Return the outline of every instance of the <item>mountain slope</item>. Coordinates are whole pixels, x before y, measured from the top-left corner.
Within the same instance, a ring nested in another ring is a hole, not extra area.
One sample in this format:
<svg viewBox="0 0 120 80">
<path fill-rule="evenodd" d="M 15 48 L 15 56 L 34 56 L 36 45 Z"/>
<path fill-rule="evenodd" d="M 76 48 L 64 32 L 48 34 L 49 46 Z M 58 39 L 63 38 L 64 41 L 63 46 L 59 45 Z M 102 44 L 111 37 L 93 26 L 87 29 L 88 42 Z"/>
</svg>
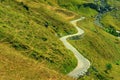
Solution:
<svg viewBox="0 0 120 80">
<path fill-rule="evenodd" d="M 36 60 L 39 64 L 40 63 L 44 64 L 45 67 L 50 69 L 55 70 L 59 73 L 63 73 L 65 74 L 69 72 L 73 69 L 74 69 L 77 64 L 77 61 L 71 51 L 67 50 L 64 46 L 60 40 L 59 42 L 59 37 L 65 35 L 74 33 L 76 31 L 64 18 L 53 12 L 50 12 L 50 10 L 43 7 L 45 5 L 43 5 L 39 2 L 40 3 L 33 2 L 35 1 L 25 2 L 20 2 L 15 0 L 11 1 L 9 1 L 5 0 L 0 3 L 0 43 L 5 43 L 9 44 L 12 48 L 16 49 L 19 53 L 16 52 L 16 54 L 21 54 L 28 58 Z M 33 4 L 36 4 L 34 7 Z M 6 62 L 6 64 L 10 64 L 8 63 Z M 19 65 L 15 65 L 16 67 Z M 55 76 L 53 72 L 52 75 L 54 75 Z M 4 76 L 7 77 L 8 75 Z M 69 28 L 67 27 L 68 25 L 69 27 Z M 5 52 L 6 54 L 8 53 L 6 52 Z M 42 75 L 43 74 L 39 75 L 42 76 Z M 15 77 L 14 75 L 13 79 Z M 11 54 L 12 56 L 12 51 Z"/>
<path fill-rule="evenodd" d="M 86 19 L 76 24 L 85 31 L 85 35 L 80 38 L 70 38 L 69 41 L 82 55 L 89 59 L 91 63 L 91 67 L 86 75 L 80 78 L 80 80 L 119 80 L 120 72 L 120 40 L 110 32 L 109 28 L 112 26 L 113 31 L 119 30 L 120 20 L 119 22 L 120 12 L 120 5 L 119 7 L 120 1 L 118 0 L 109 0 L 108 3 L 114 9 L 104 13 L 101 17 L 100 22 L 105 28 L 101 28 L 94 23 L 99 12 L 97 9 L 100 5 L 93 2 L 93 0 L 10 0 L 12 1 L 6 0 L 1 0 L 0 3 L 0 59 L 2 67 L 0 67 L 0 75 L 3 77 L 0 79 L 6 80 L 7 77 L 14 80 L 23 78 L 24 79 L 30 79 L 39 80 L 40 78 L 44 80 L 48 80 L 50 79 L 54 80 L 54 78 L 58 80 L 70 80 L 69 76 L 64 76 L 75 68 L 77 64 L 77 60 L 71 51 L 67 49 L 59 39 L 61 37 L 67 35 L 76 33 L 76 29 L 68 21 L 79 18 L 82 16 L 86 16 Z M 28 72 L 33 72 L 29 75 Z M 13 74 L 10 72 L 13 71 Z M 21 70 L 21 72 L 18 71 Z"/>
<path fill-rule="evenodd" d="M 106 27 L 110 27 L 112 26 L 114 30 L 119 30 L 119 23 L 120 25 L 119 17 L 120 17 L 119 13 L 120 9 L 119 6 L 120 2 L 117 0 L 109 0 L 108 3 L 114 9 L 111 11 L 107 11 L 109 12 L 104 13 L 100 20 L 101 23 L 103 24 L 104 28 L 100 28 L 100 26 L 95 24 L 95 16 L 100 12 L 96 12 L 96 8 L 92 7 L 95 6 L 92 0 L 87 1 L 89 2 L 83 2 L 86 0 L 80 0 L 82 1 L 76 0 L 72 2 L 73 1 L 71 1 L 67 3 L 67 0 L 65 1 L 61 1 L 61 4 L 59 1 L 58 5 L 62 6 L 62 7 L 78 13 L 78 14 L 83 15 L 88 18 L 81 22 L 79 22 L 79 27 L 85 30 L 85 35 L 80 39 L 73 40 L 69 40 L 77 49 L 80 52 L 91 61 L 92 65 L 88 73 L 89 76 L 85 76 L 79 79 L 82 80 L 82 79 L 85 80 L 97 79 L 104 80 L 118 80 L 120 79 L 119 75 L 120 76 L 119 72 L 120 72 L 119 68 L 120 68 L 119 64 L 120 56 L 120 46 L 119 42 L 120 42 L 119 38 L 116 38 L 119 36 L 114 36 L 114 35 L 110 33 L 110 34 L 106 32 Z M 111 65 L 111 69 L 109 71 L 108 69 Z M 88 10 L 88 8 L 91 8 L 91 10 Z M 90 13 L 95 13 L 93 14 L 88 14 Z M 85 12 L 84 10 L 85 8 Z M 84 6 L 85 5 L 87 6 Z"/>
<path fill-rule="evenodd" d="M 119 45 L 120 40 L 116 37 L 112 36 L 112 35 L 107 33 L 98 26 L 97 26 L 92 22 L 95 22 L 91 19 L 85 19 L 87 20 L 83 20 L 83 22 L 80 22 L 78 23 L 81 29 L 85 30 L 85 34 L 82 38 L 78 40 L 79 39 L 75 40 L 69 40 L 74 47 L 76 47 L 79 52 L 83 55 L 90 60 L 92 66 L 91 67 L 88 74 L 90 75 L 88 77 L 87 75 L 83 77 L 83 79 L 88 80 L 92 79 L 109 80 L 119 80 L 120 73 L 119 75 L 120 69 L 119 71 L 120 66 L 116 63 L 119 62 L 120 56 L 120 48 L 119 50 L 120 43 Z M 108 69 L 107 65 L 111 65 L 112 66 L 110 70 L 106 70 Z"/>
<path fill-rule="evenodd" d="M 11 47 L 9 46 L 11 45 L 7 44 L 0 43 L 0 80 L 5 80 L 9 79 L 12 80 L 34 80 L 32 79 L 37 80 L 47 80 L 51 79 L 53 80 L 53 79 L 57 80 L 61 80 L 61 77 L 64 80 L 68 79 L 71 80 L 73 80 L 69 78 L 65 76 L 64 76 L 53 70 L 51 70 L 45 67 L 43 63 L 42 62 L 40 63 L 36 61 L 25 57 L 26 56 L 20 55 L 22 54 Z"/>
</svg>

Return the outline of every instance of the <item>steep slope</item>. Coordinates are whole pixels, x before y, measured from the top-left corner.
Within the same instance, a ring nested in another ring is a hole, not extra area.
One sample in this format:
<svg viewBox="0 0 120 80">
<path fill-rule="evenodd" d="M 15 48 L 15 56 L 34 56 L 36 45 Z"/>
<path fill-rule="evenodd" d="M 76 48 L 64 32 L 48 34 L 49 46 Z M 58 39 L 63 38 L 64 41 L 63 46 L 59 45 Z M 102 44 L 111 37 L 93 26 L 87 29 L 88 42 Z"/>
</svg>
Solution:
<svg viewBox="0 0 120 80">
<path fill-rule="evenodd" d="M 43 7 L 44 5 L 39 2 L 33 1 L 35 0 L 27 2 L 27 0 L 24 0 L 24 2 L 20 2 L 23 0 L 13 0 L 11 1 L 5 0 L 0 2 L 0 43 L 5 43 L 9 44 L 12 48 L 16 49 L 18 52 L 26 57 L 33 59 L 39 62 L 40 63 L 44 64 L 45 67 L 56 71 L 59 73 L 67 74 L 69 72 L 75 68 L 77 64 L 77 61 L 71 51 L 67 50 L 59 39 L 59 37 L 65 35 L 73 33 L 77 31 L 72 27 L 72 25 L 68 23 L 66 19 L 64 19 L 64 17 L 59 15 L 56 13 L 55 12 Z M 4 76 L 7 77 L 7 76 L 8 75 Z M 8 64 L 10 63 L 5 63 Z M 16 67 L 18 66 L 17 64 Z"/>
<path fill-rule="evenodd" d="M 36 61 L 25 57 L 26 56 L 20 55 L 22 54 L 11 47 L 9 46 L 11 45 L 7 44 L 0 43 L 0 80 L 22 80 L 20 79 L 25 80 L 62 80 L 60 79 L 67 80 L 65 79 L 73 80 L 69 78 L 65 76 L 64 76 L 53 70 L 48 69 L 50 68 L 45 67 L 45 66 L 42 62 L 40 63 Z"/>
<path fill-rule="evenodd" d="M 110 33 L 106 31 L 106 29 L 108 30 L 109 28 L 110 27 L 112 26 L 113 28 L 109 30 L 110 31 L 119 30 L 120 21 L 119 20 L 120 15 L 119 14 L 119 10 L 120 12 L 119 6 L 120 2 L 117 0 L 109 0 L 108 3 L 112 8 L 113 6 L 113 10 L 105 13 L 102 17 L 101 20 L 102 25 L 103 23 L 104 28 L 100 28 L 99 26 L 94 23 L 95 19 L 95 16 L 100 12 L 97 12 L 94 4 L 92 1 L 92 0 L 87 1 L 87 2 L 84 0 L 78 1 L 80 0 L 72 0 L 67 3 L 67 0 L 65 0 L 59 2 L 58 5 L 62 6 L 62 7 L 78 13 L 78 14 L 83 15 L 88 18 L 81 22 L 80 21 L 78 25 L 84 30 L 85 30 L 85 34 L 83 38 L 74 40 L 69 40 L 72 44 L 73 45 L 77 48 L 77 50 L 81 53 L 91 61 L 92 65 L 88 73 L 86 74 L 89 76 L 85 76 L 79 79 L 82 80 L 93 80 L 91 79 L 97 80 L 95 79 L 104 80 L 118 80 L 120 79 L 119 75 L 120 77 L 119 71 L 120 73 L 119 59 L 120 61 L 120 43 L 119 45 L 120 40 L 117 37 Z M 89 13 L 93 13 L 94 14 L 89 14 Z M 90 8 L 89 10 L 87 9 Z M 105 27 L 109 27 L 107 28 Z"/>
<path fill-rule="evenodd" d="M 88 75 L 84 76 L 82 79 L 88 80 L 93 79 L 107 80 L 111 80 L 111 79 L 115 80 L 119 80 L 120 78 L 119 79 L 120 73 L 119 75 L 120 69 L 118 68 L 120 68 L 119 64 L 120 54 L 120 43 L 119 45 L 120 40 L 116 37 L 115 37 L 110 34 L 105 32 L 104 30 L 97 26 L 93 23 L 95 21 L 92 19 L 86 18 L 86 19 L 82 21 L 84 22 L 79 22 L 78 26 L 79 25 L 84 31 L 85 29 L 85 33 L 84 37 L 79 40 L 78 39 L 76 40 L 69 40 L 72 44 L 73 46 L 77 48 L 78 51 L 84 56 L 90 60 L 92 66 L 91 67 L 88 73 Z M 110 70 L 108 69 L 110 66 Z"/>
<path fill-rule="evenodd" d="M 30 78 L 35 79 L 40 79 L 41 75 L 43 80 L 53 79 L 54 80 L 54 78 L 59 80 L 63 79 L 70 80 L 69 78 L 62 75 L 60 73 L 66 74 L 73 70 L 76 66 L 77 65 L 77 61 L 73 54 L 70 50 L 67 50 L 63 44 L 59 39 L 61 37 L 66 35 L 75 33 L 77 31 L 76 30 L 72 25 L 68 23 L 69 20 L 78 18 L 85 15 L 86 19 L 81 22 L 80 21 L 77 25 L 85 31 L 85 35 L 80 37 L 82 38 L 81 39 L 77 38 L 70 38 L 69 41 L 82 55 L 89 59 L 91 63 L 91 67 L 86 75 L 80 78 L 80 80 L 120 80 L 120 44 L 120 40 L 116 37 L 110 34 L 105 30 L 112 26 L 115 30 L 120 30 L 119 26 L 120 8 L 119 6 L 120 2 L 119 0 L 109 0 L 108 3 L 110 6 L 115 7 L 115 10 L 110 11 L 104 14 L 103 15 L 100 22 L 104 25 L 105 28 L 101 28 L 97 25 L 94 23 L 95 19 L 95 17 L 99 12 L 100 11 L 96 10 L 97 6 L 93 1 L 94 0 L 10 0 L 12 1 L 6 0 L 1 0 L 0 3 L 0 41 L 1 47 L 0 45 L 1 54 L 0 61 L 4 62 L 4 63 L 0 65 L 12 65 L 9 67 L 4 67 L 0 68 L 1 73 L 3 79 L 9 78 L 12 79 L 17 79 L 17 75 L 21 77 L 25 77 L 25 80 Z M 9 62 L 8 61 L 9 59 L 12 63 L 15 59 L 18 58 L 17 65 L 14 65 Z M 16 75 L 10 74 L 11 68 L 13 68 L 14 72 L 17 73 Z M 18 71 L 22 68 L 26 69 L 24 71 L 20 73 Z M 27 68 L 26 67 L 30 64 L 27 64 L 27 62 L 34 66 Z M 25 74 L 32 71 L 31 69 L 36 72 L 34 72 L 31 74 Z M 26 66 L 24 67 L 19 64 L 20 63 Z M 38 73 L 42 73 L 40 75 L 36 76 Z M 23 60 L 24 64 L 21 63 L 22 59 Z M 5 49 L 1 46 L 5 46 L 6 49 Z M 35 66 L 39 66 L 41 68 L 39 68 Z M 2 74 L 3 70 L 5 74 Z M 14 59 L 13 56 L 17 57 Z M 36 67 L 39 71 L 37 72 Z M 44 77 L 44 76 L 48 76 L 49 77 Z M 105 1 L 107 0 L 103 0 L 101 1 Z M 24 60 L 24 58 L 26 59 L 28 60 Z M 42 64 L 42 66 L 40 65 L 38 64 Z M 35 71 L 34 69 L 33 67 L 35 67 Z M 108 31 L 111 31 L 111 27 L 110 30 Z M 33 59 L 33 61 L 30 60 Z M 70 10 L 72 11 L 67 11 Z M 6 43 L 8 44 L 3 44 Z"/>
<path fill-rule="evenodd" d="M 90 2 L 88 3 L 83 0 L 80 1 L 76 0 L 68 2 L 71 4 L 67 4 L 67 0 L 66 1 L 66 2 L 62 1 L 64 2 L 61 1 L 61 6 L 72 11 L 74 11 L 81 15 L 83 15 L 87 17 L 86 20 L 83 21 L 79 23 L 80 29 L 81 27 L 84 31 L 85 29 L 85 35 L 82 39 L 78 40 L 79 39 L 72 41 L 74 40 L 70 40 L 70 41 L 77 49 L 81 53 L 86 57 L 89 59 L 92 64 L 90 70 L 87 75 L 89 75 L 90 76 L 85 76 L 79 79 L 82 80 L 90 80 L 92 79 L 97 80 L 95 79 L 104 80 L 118 80 L 120 79 L 119 75 L 120 77 L 119 71 L 120 73 L 120 60 L 120 43 L 119 45 L 120 40 L 116 37 L 112 36 L 114 34 L 113 32 L 116 32 L 113 30 L 119 30 L 120 20 L 119 22 L 120 12 L 119 13 L 120 9 L 119 6 L 120 2 L 117 0 L 109 0 L 108 2 L 111 7 L 116 8 L 102 15 L 101 22 L 105 28 L 99 28 L 99 26 L 94 23 L 95 17 L 97 15 L 96 12 L 96 8 L 94 11 L 94 7 L 90 7 L 93 6 L 94 6 L 94 4 Z M 107 33 L 106 32 L 106 27 L 108 27 L 107 29 L 112 26 L 113 28 L 108 31 L 112 31 L 112 35 Z M 88 8 L 91 8 L 91 10 L 88 10 Z M 83 4 L 83 5 L 84 7 L 80 7 Z M 88 6 L 86 8 L 84 5 Z M 89 13 L 93 13 L 94 14 L 89 14 Z M 84 2 L 82 3 L 80 2 Z M 74 3 L 75 2 L 77 3 Z"/>
<path fill-rule="evenodd" d="M 67 40 L 69 38 L 77 37 L 78 36 L 82 36 L 84 33 L 85 32 L 81 29 L 77 27 L 79 26 L 76 25 L 78 21 L 80 21 L 86 18 L 84 17 L 82 17 L 79 19 L 71 21 L 71 24 L 73 24 L 75 28 L 76 28 L 78 32 L 75 34 L 64 36 L 60 38 L 60 39 L 66 47 L 67 49 L 71 50 L 77 59 L 78 62 L 76 68 L 68 74 L 70 76 L 74 78 L 79 78 L 77 77 L 85 75 L 88 70 L 90 67 L 90 61 L 83 56 L 82 57 L 81 52 L 80 54 L 78 50 L 77 52 L 77 49 L 70 44 Z"/>
</svg>

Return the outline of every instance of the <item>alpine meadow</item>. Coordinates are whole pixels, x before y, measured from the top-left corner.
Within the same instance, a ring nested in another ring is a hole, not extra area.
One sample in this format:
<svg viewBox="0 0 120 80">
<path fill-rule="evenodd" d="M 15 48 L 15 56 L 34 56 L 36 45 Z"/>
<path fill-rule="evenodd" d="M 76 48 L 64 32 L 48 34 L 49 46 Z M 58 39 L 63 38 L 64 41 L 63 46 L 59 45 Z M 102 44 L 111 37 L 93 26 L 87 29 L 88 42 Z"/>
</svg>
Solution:
<svg viewBox="0 0 120 80">
<path fill-rule="evenodd" d="M 0 80 L 120 80 L 120 0 L 0 0 Z"/>
</svg>

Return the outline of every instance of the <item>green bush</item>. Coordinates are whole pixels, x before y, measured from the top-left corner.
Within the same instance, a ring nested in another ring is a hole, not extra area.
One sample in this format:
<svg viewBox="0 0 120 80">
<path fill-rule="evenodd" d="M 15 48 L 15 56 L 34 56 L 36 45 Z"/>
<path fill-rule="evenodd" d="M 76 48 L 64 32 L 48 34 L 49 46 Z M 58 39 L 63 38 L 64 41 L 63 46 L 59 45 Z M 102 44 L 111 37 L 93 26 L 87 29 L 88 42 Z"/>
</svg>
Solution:
<svg viewBox="0 0 120 80">
<path fill-rule="evenodd" d="M 106 65 L 106 70 L 111 70 L 112 69 L 112 65 L 109 63 L 107 64 Z"/>
<path fill-rule="evenodd" d="M 106 27 L 105 30 L 107 32 L 115 36 L 119 36 L 119 35 L 116 31 L 116 29 L 112 26 L 108 26 L 110 27 Z"/>
</svg>

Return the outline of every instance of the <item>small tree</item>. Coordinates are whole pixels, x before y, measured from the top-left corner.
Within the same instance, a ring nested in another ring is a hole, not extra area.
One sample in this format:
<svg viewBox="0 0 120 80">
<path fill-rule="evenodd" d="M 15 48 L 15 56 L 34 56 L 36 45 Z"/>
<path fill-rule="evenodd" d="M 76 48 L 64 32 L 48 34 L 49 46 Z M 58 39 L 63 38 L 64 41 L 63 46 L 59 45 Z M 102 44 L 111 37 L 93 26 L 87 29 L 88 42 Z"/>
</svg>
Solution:
<svg viewBox="0 0 120 80">
<path fill-rule="evenodd" d="M 112 66 L 109 62 L 107 65 L 106 63 L 106 68 L 107 70 L 111 70 L 112 68 Z"/>
<path fill-rule="evenodd" d="M 109 73 L 108 70 L 109 72 L 112 68 L 112 65 L 109 63 L 107 64 L 106 65 L 106 70 L 104 72 L 108 74 Z"/>
<path fill-rule="evenodd" d="M 109 63 L 107 64 L 106 65 L 106 69 L 107 71 L 112 69 L 112 65 Z"/>
</svg>

